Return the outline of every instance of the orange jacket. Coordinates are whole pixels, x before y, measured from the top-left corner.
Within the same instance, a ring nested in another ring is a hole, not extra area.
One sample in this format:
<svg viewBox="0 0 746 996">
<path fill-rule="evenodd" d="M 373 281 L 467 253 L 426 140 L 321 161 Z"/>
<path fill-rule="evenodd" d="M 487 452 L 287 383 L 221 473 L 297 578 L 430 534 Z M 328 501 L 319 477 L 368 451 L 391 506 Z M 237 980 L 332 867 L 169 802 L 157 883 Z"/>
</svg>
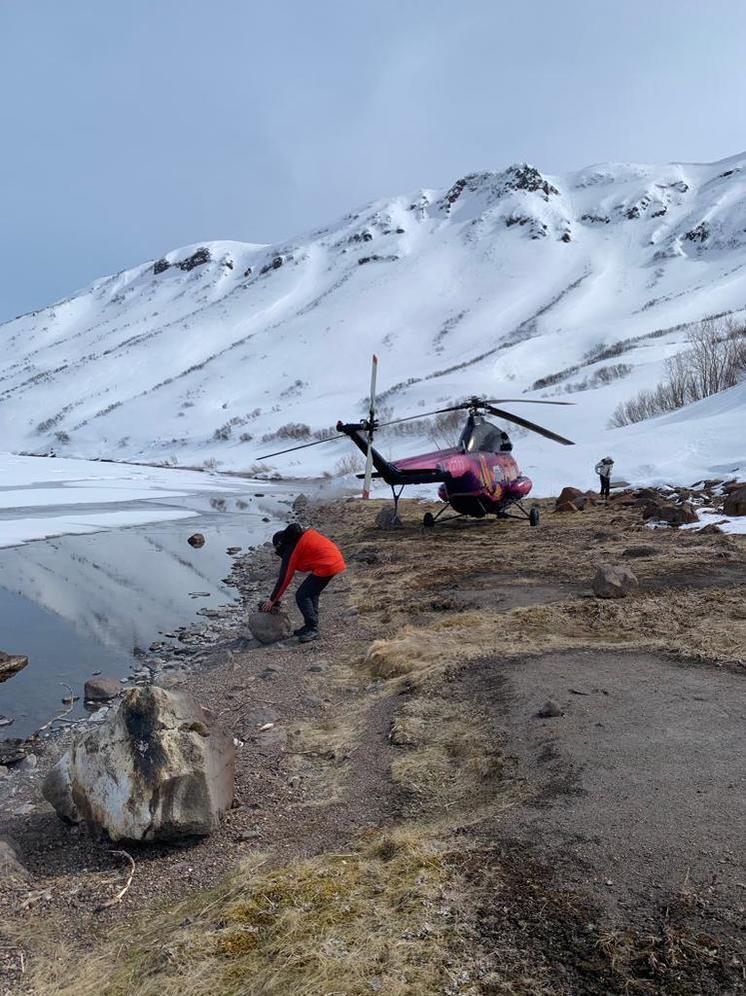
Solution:
<svg viewBox="0 0 746 996">
<path fill-rule="evenodd" d="M 288 561 L 271 601 L 274 605 L 279 601 L 290 583 L 296 571 L 311 573 L 320 577 L 331 577 L 346 570 L 346 564 L 340 550 L 332 541 L 316 530 L 306 529 L 300 537 Z"/>
</svg>

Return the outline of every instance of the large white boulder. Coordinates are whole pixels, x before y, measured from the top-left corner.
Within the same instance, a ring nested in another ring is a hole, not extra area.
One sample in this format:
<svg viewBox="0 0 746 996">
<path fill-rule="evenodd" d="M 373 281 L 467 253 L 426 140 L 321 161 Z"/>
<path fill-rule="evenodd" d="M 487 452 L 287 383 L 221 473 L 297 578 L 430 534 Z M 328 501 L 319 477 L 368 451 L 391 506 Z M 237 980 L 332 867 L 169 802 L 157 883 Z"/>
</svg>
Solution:
<svg viewBox="0 0 746 996">
<path fill-rule="evenodd" d="M 93 730 L 79 738 L 46 777 L 41 791 L 62 818 L 71 823 L 86 822 L 105 831 L 112 840 L 157 841 L 209 834 L 217 824 L 221 812 L 230 807 L 234 796 L 235 749 L 232 738 L 210 724 L 206 713 L 189 692 L 152 686 L 128 690 L 113 713 Z"/>
</svg>

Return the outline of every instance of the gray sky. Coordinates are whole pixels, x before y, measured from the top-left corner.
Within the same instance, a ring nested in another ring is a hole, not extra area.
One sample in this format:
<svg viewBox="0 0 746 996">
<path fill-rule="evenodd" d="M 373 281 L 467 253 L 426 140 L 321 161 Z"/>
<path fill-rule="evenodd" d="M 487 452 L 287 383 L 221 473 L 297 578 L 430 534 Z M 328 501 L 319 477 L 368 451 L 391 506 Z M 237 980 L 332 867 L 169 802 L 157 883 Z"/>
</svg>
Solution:
<svg viewBox="0 0 746 996">
<path fill-rule="evenodd" d="M 327 222 L 365 201 L 426 186 L 445 186 L 464 173 L 526 160 L 554 174 L 600 161 L 711 161 L 746 149 L 746 5 L 737 0 L 534 0 L 524 4 L 511 0 L 283 0 L 0 0 L 0 320 L 51 302 L 92 280 L 190 243 L 221 238 L 270 243 Z"/>
</svg>

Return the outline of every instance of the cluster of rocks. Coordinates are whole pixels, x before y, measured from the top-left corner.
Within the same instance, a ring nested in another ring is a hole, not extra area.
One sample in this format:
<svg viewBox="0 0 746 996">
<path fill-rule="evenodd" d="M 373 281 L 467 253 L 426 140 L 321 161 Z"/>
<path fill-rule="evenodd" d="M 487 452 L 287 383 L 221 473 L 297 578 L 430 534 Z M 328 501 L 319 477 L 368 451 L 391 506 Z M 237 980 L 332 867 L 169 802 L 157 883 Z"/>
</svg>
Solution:
<svg viewBox="0 0 746 996">
<path fill-rule="evenodd" d="M 190 271 L 196 267 L 210 262 L 211 258 L 210 250 L 206 247 L 201 247 L 188 257 L 172 264 L 165 258 L 161 258 L 153 264 L 153 271 L 154 275 L 159 275 L 174 266 L 186 272 Z"/>
<path fill-rule="evenodd" d="M 672 486 L 653 488 L 627 488 L 614 492 L 608 500 L 609 507 L 618 508 L 639 508 L 644 521 L 665 523 L 671 526 L 678 526 L 700 522 L 699 512 L 721 513 L 725 516 L 735 516 L 746 515 L 746 483 L 733 480 L 712 479 L 697 482 L 690 487 Z M 566 486 L 555 501 L 555 511 L 560 512 L 577 512 L 601 500 L 597 492 Z M 714 522 L 704 527 L 713 532 L 717 527 Z"/>
<path fill-rule="evenodd" d="M 565 486 L 555 501 L 555 510 L 558 512 L 574 512 L 581 511 L 587 507 L 595 504 L 599 497 L 597 492 L 590 491 L 586 491 L 570 486 Z"/>
</svg>

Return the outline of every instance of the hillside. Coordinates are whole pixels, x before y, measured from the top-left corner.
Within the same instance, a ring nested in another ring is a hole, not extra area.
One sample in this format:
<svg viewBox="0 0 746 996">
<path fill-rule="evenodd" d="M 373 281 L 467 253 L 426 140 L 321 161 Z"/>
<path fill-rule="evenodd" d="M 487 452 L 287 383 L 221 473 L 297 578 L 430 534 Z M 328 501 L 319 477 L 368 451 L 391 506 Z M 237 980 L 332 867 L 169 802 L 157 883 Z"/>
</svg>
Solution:
<svg viewBox="0 0 746 996">
<path fill-rule="evenodd" d="M 663 359 L 683 348 L 687 322 L 746 308 L 746 160 L 746 154 L 709 165 L 599 165 L 563 176 L 546 176 L 526 165 L 463 177 L 446 190 L 424 190 L 379 201 L 292 242 L 264 246 L 225 241 L 194 244 L 92 284 L 63 301 L 0 325 L 4 353 L 0 370 L 0 406 L 6 450 L 60 454 L 246 470 L 267 448 L 288 437 L 327 429 L 338 419 L 362 415 L 371 352 L 380 354 L 382 404 L 397 416 L 476 393 L 517 398 L 540 382 L 537 397 L 560 392 L 578 408 L 553 412 L 544 420 L 581 444 L 569 454 L 540 439 L 521 440 L 519 458 L 545 494 L 569 475 L 587 474 L 602 450 L 614 450 L 621 473 L 635 481 L 664 478 L 682 428 L 671 423 L 660 434 L 656 423 L 607 433 L 608 418 L 618 402 L 659 381 Z M 735 431 L 723 437 L 723 406 L 700 411 L 685 430 L 687 448 L 672 461 L 683 474 L 746 466 L 746 455 Z M 299 476 L 343 469 L 351 448 L 342 441 L 275 462 L 282 474 Z M 745 414 L 742 390 L 728 398 L 727 425 L 735 427 Z M 396 453 L 423 443 L 409 435 L 387 443 Z M 710 459 L 710 439 L 718 438 L 718 457 Z"/>
</svg>

